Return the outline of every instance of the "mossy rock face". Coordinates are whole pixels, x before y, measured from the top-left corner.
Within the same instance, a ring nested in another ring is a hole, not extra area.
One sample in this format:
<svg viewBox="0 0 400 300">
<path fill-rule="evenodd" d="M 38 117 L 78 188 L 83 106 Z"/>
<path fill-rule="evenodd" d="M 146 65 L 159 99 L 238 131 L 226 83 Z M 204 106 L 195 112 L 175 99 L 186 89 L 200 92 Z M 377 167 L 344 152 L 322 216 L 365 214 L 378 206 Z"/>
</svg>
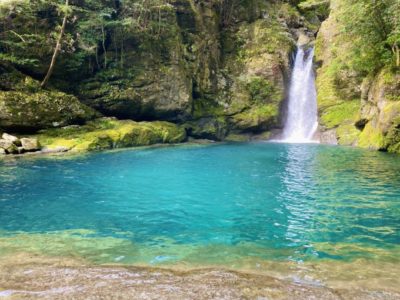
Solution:
<svg viewBox="0 0 400 300">
<path fill-rule="evenodd" d="M 336 128 L 336 133 L 339 145 L 350 146 L 356 146 L 359 140 L 361 132 L 353 125 L 355 124 L 342 124 Z"/>
<path fill-rule="evenodd" d="M 386 144 L 387 149 L 389 152 L 398 153 L 400 154 L 400 113 L 393 121 L 393 123 L 386 136 L 385 142 Z"/>
<path fill-rule="evenodd" d="M 312 24 L 317 27 L 321 24 L 319 23 L 323 21 L 329 16 L 330 10 L 330 0 L 305 0 L 307 1 L 302 1 L 299 5 L 299 7 L 302 12 L 308 21 Z"/>
<path fill-rule="evenodd" d="M 179 143 L 186 140 L 186 132 L 184 128 L 172 123 L 159 121 L 157 122 L 136 122 L 129 120 L 118 120 L 110 118 L 105 118 L 92 121 L 83 126 L 73 126 L 56 129 L 52 129 L 41 131 L 37 137 L 42 146 L 47 150 L 63 148 L 76 152 L 131 147 L 167 143 Z"/>
<path fill-rule="evenodd" d="M 202 139 L 219 140 L 224 140 L 230 130 L 226 121 L 223 117 L 218 118 L 210 117 L 205 117 L 207 118 L 202 118 L 198 120 L 189 122 L 184 124 L 185 127 L 188 133 L 191 137 Z"/>
<path fill-rule="evenodd" d="M 71 124 L 81 124 L 98 116 L 98 113 L 80 102 L 76 97 L 60 92 L 54 91 L 39 90 L 35 91 L 0 91 L 0 128 L 16 130 L 36 130 L 45 128 L 65 126 Z"/>
<path fill-rule="evenodd" d="M 384 136 L 381 131 L 377 128 L 376 124 L 371 123 L 370 121 L 365 127 L 361 134 L 358 142 L 358 146 L 365 148 L 367 148 L 373 150 L 384 150 L 385 148 L 385 141 Z"/>
<path fill-rule="evenodd" d="M 316 60 L 318 65 L 316 85 L 317 85 L 320 122 L 323 131 L 332 133 L 333 130 L 339 144 L 348 145 L 355 145 L 369 149 L 395 152 L 399 152 L 399 138 L 398 133 L 400 109 L 400 75 L 398 71 L 387 67 L 370 74 L 357 73 L 352 67 L 350 62 L 356 58 L 349 56 L 348 48 L 353 44 L 342 32 L 342 26 L 338 21 L 342 11 L 348 9 L 348 3 L 342 0 L 330 0 L 331 12 L 329 17 L 322 25 L 316 41 Z M 315 1 L 305 1 L 311 4 Z"/>
<path fill-rule="evenodd" d="M 400 93 L 398 88 L 400 87 L 400 74 L 394 73 L 392 70 L 384 69 L 372 79 L 368 81 L 369 85 L 368 89 L 368 93 L 362 101 L 361 119 L 359 123 L 365 124 L 362 132 L 360 136 L 359 146 L 380 150 L 386 150 L 392 152 L 399 152 L 399 142 L 398 131 L 400 120 Z"/>
<path fill-rule="evenodd" d="M 255 106 L 241 113 L 234 115 L 230 120 L 231 125 L 232 123 L 232 128 L 245 132 L 253 132 L 255 133 L 267 130 L 272 128 L 278 121 L 277 119 L 279 115 L 279 107 L 276 105 L 264 105 L 260 106 Z"/>
<path fill-rule="evenodd" d="M 327 129 L 335 128 L 341 125 L 348 125 L 350 124 L 354 126 L 355 122 L 359 119 L 359 113 L 361 105 L 360 100 L 354 100 L 352 101 L 347 101 L 339 102 L 335 105 L 330 106 L 323 110 L 322 110 L 320 118 L 320 124 Z"/>
<path fill-rule="evenodd" d="M 268 17 L 248 23 L 243 22 L 226 30 L 223 35 L 224 53 L 224 62 L 222 66 L 218 82 L 218 93 L 215 103 L 219 113 L 225 116 L 228 120 L 230 129 L 239 132 L 258 132 L 280 128 L 282 124 L 280 117 L 288 85 L 290 69 L 289 57 L 295 46 L 295 41 L 287 26 L 290 18 L 286 20 L 281 14 L 287 7 L 284 3 L 269 4 L 263 8 Z M 300 17 L 298 11 L 296 16 Z"/>
<path fill-rule="evenodd" d="M 126 34 L 123 49 L 110 49 L 108 55 L 112 57 L 118 57 L 118 53 L 123 53 L 123 57 L 119 60 L 110 60 L 108 67 L 101 70 L 93 77 L 85 81 L 77 88 L 77 93 L 82 102 L 108 116 L 112 116 L 122 119 L 145 120 L 158 120 L 179 121 L 187 119 L 191 112 L 192 86 L 192 79 L 189 73 L 189 63 L 185 57 L 185 46 L 180 32 L 184 29 L 179 27 L 178 18 L 174 6 L 165 4 L 159 7 L 163 20 L 166 24 L 160 32 L 157 38 L 151 35 L 139 32 L 132 32 Z M 192 12 L 189 4 L 183 8 Z M 194 26 L 190 22 L 181 25 Z"/>
<path fill-rule="evenodd" d="M 190 113 L 191 91 L 191 82 L 187 75 L 185 70 L 178 65 L 165 67 L 157 64 L 155 68 L 136 67 L 135 72 L 116 70 L 100 73 L 97 78 L 89 81 L 81 86 L 79 96 L 83 102 L 107 116 L 114 116 L 123 119 L 148 120 L 166 120 L 179 121 L 187 118 Z M 117 77 L 114 73 L 119 74 Z"/>
</svg>

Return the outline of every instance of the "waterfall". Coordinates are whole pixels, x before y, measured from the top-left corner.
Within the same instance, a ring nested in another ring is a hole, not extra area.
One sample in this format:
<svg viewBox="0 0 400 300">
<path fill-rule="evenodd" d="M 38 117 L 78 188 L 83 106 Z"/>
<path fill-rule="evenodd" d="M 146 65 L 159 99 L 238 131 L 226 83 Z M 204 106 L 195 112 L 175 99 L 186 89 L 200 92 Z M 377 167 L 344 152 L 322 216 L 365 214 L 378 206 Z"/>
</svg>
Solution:
<svg viewBox="0 0 400 300">
<path fill-rule="evenodd" d="M 302 47 L 298 47 L 291 79 L 288 104 L 288 113 L 283 132 L 282 140 L 286 142 L 300 143 L 313 142 L 317 142 L 313 139 L 318 127 L 317 104 L 316 96 L 315 79 L 313 68 L 313 63 L 314 49 L 310 48 L 306 50 Z"/>
</svg>

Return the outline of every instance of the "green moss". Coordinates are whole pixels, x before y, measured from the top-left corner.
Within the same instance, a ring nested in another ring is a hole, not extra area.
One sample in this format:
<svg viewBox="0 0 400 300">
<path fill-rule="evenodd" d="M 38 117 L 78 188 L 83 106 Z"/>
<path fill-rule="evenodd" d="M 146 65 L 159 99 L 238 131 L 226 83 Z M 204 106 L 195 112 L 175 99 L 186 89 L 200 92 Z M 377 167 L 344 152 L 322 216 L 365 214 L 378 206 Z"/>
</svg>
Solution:
<svg viewBox="0 0 400 300">
<path fill-rule="evenodd" d="M 249 136 L 244 134 L 230 133 L 225 139 L 225 141 L 234 142 L 246 142 L 250 140 Z"/>
<path fill-rule="evenodd" d="M 78 127 L 70 127 L 58 129 L 54 129 L 42 131 L 38 136 L 40 143 L 45 147 L 49 149 L 54 149 L 60 147 L 64 147 L 76 151 L 88 151 L 117 148 L 151 145 L 158 143 L 178 143 L 186 140 L 186 133 L 184 128 L 174 124 L 166 122 L 136 122 L 128 120 L 104 119 L 98 119 L 85 125 Z"/>
<path fill-rule="evenodd" d="M 349 125 L 341 125 L 336 129 L 336 133 L 338 140 L 339 145 L 352 146 L 356 144 L 359 138 L 361 132 L 352 124 L 347 124 Z"/>
<path fill-rule="evenodd" d="M 247 110 L 241 113 L 237 114 L 232 117 L 232 121 L 237 129 L 248 131 L 254 131 L 256 132 L 270 129 L 271 125 L 276 124 L 279 116 L 279 109 L 277 105 L 271 104 L 265 104 L 267 105 L 254 106 Z"/>
<path fill-rule="evenodd" d="M 24 91 L 0 91 L 0 109 L 2 116 L 0 119 L 0 126 L 3 127 L 37 129 L 62 126 L 77 123 L 82 123 L 99 115 L 96 112 L 80 102 L 76 97 L 61 92 L 42 90 L 32 92 L 25 89 Z M 28 81 L 33 85 L 32 80 Z"/>
<path fill-rule="evenodd" d="M 384 88 L 385 96 L 386 99 L 392 101 L 400 101 L 400 73 L 393 70 L 389 68 L 384 68 L 381 72 L 379 76 L 380 76 L 381 84 Z"/>
<path fill-rule="evenodd" d="M 228 125 L 225 117 L 205 117 L 207 118 L 202 118 L 198 120 L 188 122 L 184 124 L 184 125 L 187 130 L 189 135 L 196 138 L 202 138 L 214 140 L 223 140 L 226 136 L 228 132 Z"/>
<path fill-rule="evenodd" d="M 194 119 L 199 119 L 205 117 L 209 117 L 214 116 L 216 117 L 225 115 L 224 114 L 224 108 L 213 100 L 205 99 L 197 99 L 193 101 L 193 111 L 192 115 Z"/>
<path fill-rule="evenodd" d="M 329 129 L 345 124 L 354 123 L 359 115 L 360 107 L 361 105 L 359 100 L 353 100 L 355 101 L 350 101 L 337 104 L 326 109 L 322 112 L 320 120 L 320 124 Z"/>
<path fill-rule="evenodd" d="M 328 0 L 305 0 L 307 1 L 303 1 L 298 5 L 302 13 L 306 18 L 314 27 L 312 28 L 318 29 L 321 20 L 325 20 L 329 15 L 330 11 L 330 1 Z"/>
<path fill-rule="evenodd" d="M 388 132 L 387 136 L 385 141 L 387 146 L 387 149 L 389 152 L 398 153 L 400 154 L 400 117 L 398 117 L 393 121 L 393 125 Z"/>
<path fill-rule="evenodd" d="M 385 139 L 381 131 L 375 127 L 369 122 L 361 133 L 359 138 L 358 145 L 360 147 L 376 150 L 383 149 L 385 148 Z"/>
<path fill-rule="evenodd" d="M 272 83 L 268 80 L 264 78 L 258 76 L 254 76 L 253 78 L 252 76 L 246 86 L 251 98 L 252 102 L 255 103 L 262 103 L 267 102 L 273 97 L 274 93 L 274 89 Z"/>
<path fill-rule="evenodd" d="M 318 94 L 317 93 L 318 107 L 322 110 L 328 107 L 336 104 L 341 101 L 336 91 L 335 80 L 334 76 L 335 70 L 333 65 L 329 67 L 325 67 L 319 71 L 317 78 L 316 83 Z"/>
<path fill-rule="evenodd" d="M 240 58 L 243 60 L 250 57 L 256 57 L 266 52 L 271 54 L 275 54 L 285 50 L 286 49 L 290 50 L 293 44 L 293 40 L 291 36 L 274 16 L 274 17 L 268 19 L 258 20 L 253 23 L 244 25 L 239 29 L 238 36 L 239 40 L 243 40 L 246 41 L 245 45 L 238 53 Z M 250 44 L 247 42 L 249 37 L 252 39 Z"/>
</svg>

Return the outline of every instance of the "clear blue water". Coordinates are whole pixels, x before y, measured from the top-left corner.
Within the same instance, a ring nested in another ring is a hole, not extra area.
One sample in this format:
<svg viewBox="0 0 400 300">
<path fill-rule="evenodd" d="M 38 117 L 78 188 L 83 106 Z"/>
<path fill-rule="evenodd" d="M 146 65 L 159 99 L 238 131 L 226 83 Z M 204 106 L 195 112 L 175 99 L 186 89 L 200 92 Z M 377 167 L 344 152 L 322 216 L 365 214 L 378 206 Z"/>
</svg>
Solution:
<svg viewBox="0 0 400 300">
<path fill-rule="evenodd" d="M 400 227 L 400 156 L 349 148 L 312 145 L 257 143 L 155 148 L 99 153 L 76 157 L 6 160 L 0 163 L 0 251 L 32 251 L 47 252 L 53 255 L 74 255 L 101 262 L 152 263 L 167 261 L 182 262 L 199 261 L 205 264 L 220 261 L 232 262 L 243 259 L 302 260 L 328 259 L 349 260 L 356 258 L 399 259 Z"/>
</svg>

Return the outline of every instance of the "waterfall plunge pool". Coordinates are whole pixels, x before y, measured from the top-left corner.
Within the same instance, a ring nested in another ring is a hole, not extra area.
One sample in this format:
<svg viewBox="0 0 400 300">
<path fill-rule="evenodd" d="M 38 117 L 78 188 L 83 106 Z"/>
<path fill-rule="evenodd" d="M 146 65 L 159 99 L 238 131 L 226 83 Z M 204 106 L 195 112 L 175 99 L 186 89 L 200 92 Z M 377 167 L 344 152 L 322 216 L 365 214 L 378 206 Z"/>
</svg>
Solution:
<svg viewBox="0 0 400 300">
<path fill-rule="evenodd" d="M 309 144 L 258 143 L 249 143 L 184 146 L 98 153 L 74 157 L 5 160 L 0 163 L 0 291 L 16 284 L 5 273 L 21 271 L 20 276 L 27 276 L 29 270 L 34 270 L 35 282 L 46 282 L 45 272 L 54 261 L 75 265 L 96 266 L 106 265 L 160 267 L 190 270 L 207 267 L 269 275 L 307 284 L 339 288 L 352 287 L 385 291 L 399 295 L 400 227 L 400 156 L 351 148 Z"/>
</svg>

